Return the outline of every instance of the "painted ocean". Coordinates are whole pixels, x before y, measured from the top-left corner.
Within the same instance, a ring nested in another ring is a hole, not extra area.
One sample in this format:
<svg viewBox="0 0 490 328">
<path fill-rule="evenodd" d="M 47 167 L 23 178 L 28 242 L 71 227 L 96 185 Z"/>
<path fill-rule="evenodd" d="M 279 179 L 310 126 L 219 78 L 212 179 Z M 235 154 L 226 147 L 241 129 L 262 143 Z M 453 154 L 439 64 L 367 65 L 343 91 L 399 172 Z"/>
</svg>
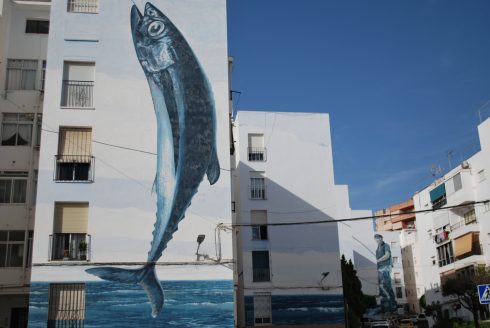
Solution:
<svg viewBox="0 0 490 328">
<path fill-rule="evenodd" d="M 165 304 L 162 314 L 155 319 L 151 318 L 151 310 L 147 296 L 140 286 L 134 285 L 117 284 L 109 282 L 86 282 L 86 306 L 84 328 L 115 327 L 233 327 L 233 281 L 161 281 L 165 292 Z M 47 319 L 48 293 L 49 283 L 32 283 L 29 316 L 29 327 L 46 327 Z"/>
</svg>

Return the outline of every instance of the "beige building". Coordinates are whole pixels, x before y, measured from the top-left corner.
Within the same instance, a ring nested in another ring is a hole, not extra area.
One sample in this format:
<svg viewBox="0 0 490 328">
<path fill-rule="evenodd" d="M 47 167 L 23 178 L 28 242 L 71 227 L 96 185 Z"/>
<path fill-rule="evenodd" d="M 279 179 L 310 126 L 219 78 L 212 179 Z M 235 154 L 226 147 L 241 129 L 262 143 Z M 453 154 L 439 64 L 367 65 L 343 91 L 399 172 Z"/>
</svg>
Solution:
<svg viewBox="0 0 490 328">
<path fill-rule="evenodd" d="M 22 1 L 0 0 L 0 175 L 0 327 L 23 327 L 27 325 L 28 294 L 29 290 L 32 241 L 32 232 L 34 224 L 34 212 L 40 139 L 44 82 L 49 24 L 50 1 Z"/>
</svg>

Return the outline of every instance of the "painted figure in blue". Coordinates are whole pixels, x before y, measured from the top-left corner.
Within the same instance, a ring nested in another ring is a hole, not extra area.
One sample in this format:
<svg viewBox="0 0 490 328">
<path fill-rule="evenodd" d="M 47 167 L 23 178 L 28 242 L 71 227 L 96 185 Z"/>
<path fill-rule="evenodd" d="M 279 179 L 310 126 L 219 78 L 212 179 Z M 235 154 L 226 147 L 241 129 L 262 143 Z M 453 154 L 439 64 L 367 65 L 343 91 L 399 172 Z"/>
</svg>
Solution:
<svg viewBox="0 0 490 328">
<path fill-rule="evenodd" d="M 154 186 L 157 198 L 156 222 L 151 245 L 147 260 L 148 264 L 139 269 L 125 269 L 109 267 L 91 268 L 86 271 L 106 280 L 124 283 L 138 283 L 145 289 L 151 304 L 153 317 L 157 316 L 162 310 L 164 302 L 163 290 L 155 272 L 155 263 L 160 257 L 184 216 L 205 175 L 211 184 L 216 183 L 220 175 L 220 169 L 216 148 L 216 122 L 214 101 L 210 85 L 202 68 L 187 41 L 170 19 L 150 3 L 146 3 L 143 16 L 135 4 L 131 10 L 131 29 L 136 55 L 147 78 L 155 110 L 157 126 L 157 169 Z"/>
<path fill-rule="evenodd" d="M 391 273 L 393 264 L 392 259 L 390 246 L 383 241 L 383 236 L 376 233 L 374 237 L 378 245 L 376 252 L 377 264 L 378 278 L 379 290 L 379 294 L 381 298 L 381 312 L 396 312 L 397 306 L 393 289 L 391 281 Z"/>
</svg>

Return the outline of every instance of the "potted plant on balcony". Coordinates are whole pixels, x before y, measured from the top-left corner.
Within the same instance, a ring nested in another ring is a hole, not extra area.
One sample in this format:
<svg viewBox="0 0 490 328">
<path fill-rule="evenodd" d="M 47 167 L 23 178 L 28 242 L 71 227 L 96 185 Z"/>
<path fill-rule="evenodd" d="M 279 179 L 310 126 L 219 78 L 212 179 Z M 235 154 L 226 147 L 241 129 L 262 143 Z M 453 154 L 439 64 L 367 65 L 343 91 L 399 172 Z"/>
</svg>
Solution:
<svg viewBox="0 0 490 328">
<path fill-rule="evenodd" d="M 80 260 L 85 261 L 87 258 L 86 251 L 87 253 L 87 244 L 85 240 L 83 240 L 79 243 L 79 247 Z"/>
</svg>

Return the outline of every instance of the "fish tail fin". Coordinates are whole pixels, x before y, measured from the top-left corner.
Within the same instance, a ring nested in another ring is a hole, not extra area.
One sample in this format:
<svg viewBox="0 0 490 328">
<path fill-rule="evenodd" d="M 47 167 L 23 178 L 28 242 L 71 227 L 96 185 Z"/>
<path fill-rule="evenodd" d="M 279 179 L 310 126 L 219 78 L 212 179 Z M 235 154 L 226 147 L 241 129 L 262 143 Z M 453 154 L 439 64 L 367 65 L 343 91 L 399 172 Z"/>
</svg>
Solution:
<svg viewBox="0 0 490 328">
<path fill-rule="evenodd" d="M 104 280 L 130 284 L 139 284 L 146 292 L 152 308 L 152 317 L 157 317 L 162 310 L 164 302 L 164 296 L 163 289 L 156 275 L 155 267 L 155 263 L 150 263 L 141 268 L 135 269 L 127 269 L 111 267 L 90 268 L 85 271 Z"/>
<path fill-rule="evenodd" d="M 217 154 L 216 149 L 214 146 L 213 149 L 211 153 L 210 159 L 206 174 L 211 185 L 212 185 L 218 181 L 220 174 L 220 166 Z"/>
</svg>

